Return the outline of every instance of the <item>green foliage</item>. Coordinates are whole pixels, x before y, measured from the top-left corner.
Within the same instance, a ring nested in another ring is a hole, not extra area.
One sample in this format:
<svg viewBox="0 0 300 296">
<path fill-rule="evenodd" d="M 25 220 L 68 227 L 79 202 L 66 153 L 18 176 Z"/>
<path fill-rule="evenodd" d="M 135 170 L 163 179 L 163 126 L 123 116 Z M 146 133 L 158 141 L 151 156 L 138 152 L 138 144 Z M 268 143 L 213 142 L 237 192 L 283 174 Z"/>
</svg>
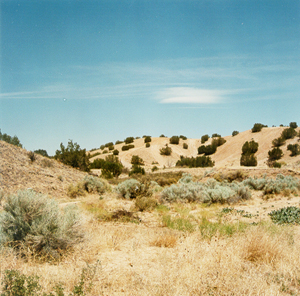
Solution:
<svg viewBox="0 0 300 296">
<path fill-rule="evenodd" d="M 187 140 L 187 137 L 183 135 L 180 135 L 179 138 L 183 140 Z"/>
<path fill-rule="evenodd" d="M 287 150 L 291 151 L 290 157 L 291 156 L 295 156 L 300 155 L 300 148 L 299 144 L 290 144 L 287 146 Z"/>
<path fill-rule="evenodd" d="M 102 167 L 102 175 L 103 177 L 108 179 L 114 177 L 118 177 L 122 172 L 123 166 L 118 157 L 114 155 L 110 155 L 105 158 L 105 161 Z"/>
<path fill-rule="evenodd" d="M 46 150 L 42 149 L 37 149 L 39 150 L 34 150 L 34 153 L 39 154 L 45 157 L 49 157 L 49 156 Z"/>
<path fill-rule="evenodd" d="M 177 161 L 176 166 L 187 166 L 191 168 L 194 167 L 213 167 L 214 165 L 214 163 L 209 156 L 203 156 L 195 157 L 197 158 L 191 157 L 192 158 L 180 156 L 180 160 Z"/>
<path fill-rule="evenodd" d="M 109 151 L 110 151 L 114 150 L 114 146 L 113 145 L 108 147 Z"/>
<path fill-rule="evenodd" d="M 163 134 L 161 134 L 160 137 L 167 137 Z"/>
<path fill-rule="evenodd" d="M 31 162 L 34 162 L 36 160 L 36 156 L 34 152 L 30 151 L 27 153 L 27 154 Z"/>
<path fill-rule="evenodd" d="M 290 127 L 291 128 L 287 128 L 282 131 L 282 137 L 285 139 L 290 139 L 294 138 L 297 134 L 296 130 L 295 129 Z"/>
<path fill-rule="evenodd" d="M 119 151 L 116 149 L 114 149 L 113 154 L 114 155 L 116 156 L 119 155 Z"/>
<path fill-rule="evenodd" d="M 253 154 L 243 154 L 241 155 L 240 164 L 242 166 L 257 166 L 257 159 L 255 155 Z"/>
<path fill-rule="evenodd" d="M 124 140 L 125 144 L 129 144 L 134 142 L 134 137 L 128 137 Z"/>
<path fill-rule="evenodd" d="M 0 128 L 0 140 L 4 141 L 8 143 L 16 146 L 21 148 L 23 147 L 21 143 L 20 142 L 20 141 L 17 136 L 12 137 L 9 135 L 5 133 L 3 135 Z"/>
<path fill-rule="evenodd" d="M 130 144 L 131 145 L 126 145 L 122 146 L 122 151 L 126 151 L 131 149 L 135 147 L 134 145 Z"/>
<path fill-rule="evenodd" d="M 264 125 L 260 123 L 255 123 L 252 129 L 252 133 L 259 132 L 263 129 L 261 128 L 267 127 L 267 125 Z"/>
<path fill-rule="evenodd" d="M 188 149 L 188 144 L 187 143 L 183 143 L 183 149 Z"/>
<path fill-rule="evenodd" d="M 172 149 L 170 146 L 169 148 L 167 144 L 165 145 L 167 146 L 160 149 L 160 154 L 163 155 L 168 156 L 172 154 Z"/>
<path fill-rule="evenodd" d="M 59 257 L 60 253 L 81 240 L 82 236 L 79 226 L 80 217 L 75 206 L 67 206 L 62 211 L 59 207 L 58 203 L 54 200 L 30 190 L 20 191 L 15 195 L 10 195 L 6 197 L 6 201 L 3 206 L 3 211 L 0 215 L 0 244 L 5 244 L 17 248 L 23 247 L 37 254 L 49 257 L 55 259 Z"/>
<path fill-rule="evenodd" d="M 215 138 L 212 140 L 212 144 L 210 145 L 218 147 L 224 144 L 225 142 L 226 144 L 226 140 L 220 136 L 220 137 Z"/>
<path fill-rule="evenodd" d="M 142 158 L 141 158 L 137 155 L 133 155 L 131 159 L 131 164 L 136 165 L 144 165 L 144 162 Z"/>
<path fill-rule="evenodd" d="M 195 229 L 195 225 L 191 222 L 189 218 L 179 217 L 174 217 L 174 218 L 169 215 L 163 215 L 162 220 L 162 222 L 163 226 L 173 229 L 183 231 L 193 232 Z"/>
<path fill-rule="evenodd" d="M 272 167 L 275 168 L 281 168 L 282 164 L 279 162 L 274 161 L 273 163 L 272 161 Z"/>
<path fill-rule="evenodd" d="M 232 136 L 235 136 L 239 134 L 239 132 L 235 130 L 235 131 L 232 132 Z"/>
<path fill-rule="evenodd" d="M 200 145 L 202 146 L 198 147 L 198 154 L 202 154 L 204 153 L 206 155 L 211 155 L 215 153 L 217 149 L 217 146 L 215 145 L 210 145 L 204 146 L 206 145 Z"/>
<path fill-rule="evenodd" d="M 164 189 L 161 194 L 162 199 L 171 202 L 181 201 L 192 202 L 213 203 L 217 202 L 221 203 L 237 201 L 241 199 L 248 199 L 251 197 L 251 193 L 249 189 L 242 184 L 234 183 L 219 183 L 213 179 L 209 179 L 206 183 L 194 182 L 187 178 L 182 178 L 178 183 Z"/>
<path fill-rule="evenodd" d="M 140 165 L 134 164 L 132 167 L 131 171 L 129 172 L 129 176 L 137 174 L 140 174 L 145 175 L 145 172 L 144 167 L 143 169 Z"/>
<path fill-rule="evenodd" d="M 212 138 L 221 137 L 221 135 L 217 133 L 213 133 L 215 134 L 212 134 Z"/>
<path fill-rule="evenodd" d="M 201 138 L 201 143 L 203 144 L 209 139 L 209 135 L 207 133 L 205 136 L 204 134 Z"/>
<path fill-rule="evenodd" d="M 272 143 L 274 147 L 279 147 L 285 144 L 286 140 L 283 136 L 280 136 L 280 137 L 273 140 Z"/>
<path fill-rule="evenodd" d="M 268 214 L 271 218 L 272 221 L 277 224 L 300 224 L 300 208 L 298 208 L 293 206 L 289 206 L 291 207 L 287 207 L 279 209 L 280 210 L 275 210 Z"/>
<path fill-rule="evenodd" d="M 103 166 L 105 162 L 105 160 L 100 158 L 96 159 L 93 161 L 94 162 L 90 164 L 90 169 L 101 169 Z"/>
<path fill-rule="evenodd" d="M 290 125 L 290 128 L 296 129 L 298 126 L 296 122 L 290 122 L 289 127 Z"/>
<path fill-rule="evenodd" d="M 109 189 L 109 185 L 108 185 L 107 181 L 97 177 L 89 175 L 85 176 L 82 182 L 83 186 L 84 189 L 89 193 L 95 193 L 102 194 Z"/>
<path fill-rule="evenodd" d="M 278 147 L 273 148 L 272 150 L 268 151 L 268 161 L 271 162 L 277 160 L 279 160 L 283 155 L 283 151 Z"/>
<path fill-rule="evenodd" d="M 83 171 L 89 171 L 89 158 L 87 154 L 86 153 L 86 149 L 80 149 L 80 146 L 75 142 L 74 144 L 72 140 L 69 140 L 68 145 L 66 148 L 61 142 L 60 146 L 61 150 L 56 150 L 56 154 L 55 154 L 54 158 L 67 165 L 69 165 L 75 168 L 78 168 Z"/>
<path fill-rule="evenodd" d="M 144 143 L 148 143 L 151 142 L 151 136 L 145 136 L 144 141 Z"/>
<path fill-rule="evenodd" d="M 100 148 L 102 150 L 106 149 L 105 148 L 105 145 L 101 145 Z"/>
<path fill-rule="evenodd" d="M 123 141 L 121 141 L 117 140 L 115 143 L 115 145 L 117 145 L 123 143 Z"/>
<path fill-rule="evenodd" d="M 258 150 L 259 144 L 253 140 L 249 141 L 251 142 L 246 141 L 243 145 L 242 148 L 242 154 L 253 154 L 257 152 Z"/>
<path fill-rule="evenodd" d="M 135 198 L 141 194 L 144 190 L 144 185 L 135 179 L 130 179 L 126 180 L 116 186 L 115 191 L 122 197 L 127 199 L 134 198 Z"/>
<path fill-rule="evenodd" d="M 150 143 L 146 143 L 145 147 L 148 148 L 150 147 Z"/>
<path fill-rule="evenodd" d="M 180 138 L 177 136 L 172 136 L 169 141 L 170 141 L 170 144 L 174 144 L 178 145 L 179 143 Z"/>
<path fill-rule="evenodd" d="M 157 205 L 158 204 L 156 200 L 153 198 L 146 196 L 143 196 L 136 198 L 135 203 L 135 208 L 139 211 L 145 211 L 154 209 Z"/>
<path fill-rule="evenodd" d="M 158 170 L 159 170 L 157 166 L 153 166 L 151 170 L 153 172 L 157 171 Z"/>
</svg>

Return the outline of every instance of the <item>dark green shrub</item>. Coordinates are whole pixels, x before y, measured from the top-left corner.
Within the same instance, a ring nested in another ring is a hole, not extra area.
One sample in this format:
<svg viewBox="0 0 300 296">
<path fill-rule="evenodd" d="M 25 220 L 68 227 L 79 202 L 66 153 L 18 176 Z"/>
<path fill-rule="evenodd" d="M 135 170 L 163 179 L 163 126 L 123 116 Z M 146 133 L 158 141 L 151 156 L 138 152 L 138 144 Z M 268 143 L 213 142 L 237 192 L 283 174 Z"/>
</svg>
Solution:
<svg viewBox="0 0 300 296">
<path fill-rule="evenodd" d="M 114 146 L 113 145 L 108 147 L 109 151 L 110 151 L 114 150 Z"/>
<path fill-rule="evenodd" d="M 131 149 L 135 147 L 134 145 L 126 145 L 122 146 L 121 150 L 122 148 L 122 151 L 126 151 Z"/>
<path fill-rule="evenodd" d="M 300 146 L 297 144 L 290 144 L 287 146 L 287 150 L 291 151 L 290 157 L 291 156 L 295 156 L 300 155 Z"/>
<path fill-rule="evenodd" d="M 289 127 L 290 125 L 290 128 L 296 129 L 298 126 L 296 122 L 290 122 Z"/>
<path fill-rule="evenodd" d="M 217 146 L 215 145 L 206 145 L 208 146 L 203 145 L 199 147 L 198 148 L 198 154 L 203 154 L 203 153 L 207 156 L 215 153 L 217 149 Z"/>
<path fill-rule="evenodd" d="M 259 132 L 261 131 L 263 127 L 267 127 L 267 125 L 264 125 L 260 123 L 255 123 L 252 129 L 252 133 Z"/>
<path fill-rule="evenodd" d="M 201 138 L 201 143 L 203 144 L 209 139 L 209 135 L 207 133 L 205 136 L 204 134 Z"/>
<path fill-rule="evenodd" d="M 61 209 L 56 201 L 48 197 L 30 190 L 20 191 L 15 195 L 6 196 L 6 201 L 3 206 L 3 211 L 0 215 L 0 244 L 7 244 L 15 248 L 23 247 L 25 250 L 29 250 L 37 254 L 57 259 L 61 253 L 82 239 L 82 233 L 79 227 L 80 218 L 74 205 L 65 207 Z"/>
<path fill-rule="evenodd" d="M 105 162 L 105 160 L 100 158 L 96 159 L 93 161 L 94 162 L 90 164 L 90 169 L 101 169 L 103 166 Z"/>
<path fill-rule="evenodd" d="M 148 148 L 150 147 L 150 143 L 146 143 L 145 147 Z"/>
<path fill-rule="evenodd" d="M 42 149 L 37 149 L 39 150 L 34 150 L 34 153 L 39 154 L 45 157 L 49 157 L 49 156 L 46 150 Z"/>
<path fill-rule="evenodd" d="M 144 143 L 148 143 L 151 142 L 151 137 L 149 136 L 145 136 L 144 141 Z"/>
<path fill-rule="evenodd" d="M 36 156 L 34 152 L 30 151 L 27 153 L 27 154 L 31 162 L 34 162 L 36 160 Z"/>
<path fill-rule="evenodd" d="M 12 137 L 9 135 L 5 133 L 3 135 L 0 128 L 0 140 L 4 141 L 8 143 L 22 148 L 22 145 L 19 140 L 17 136 Z"/>
<path fill-rule="evenodd" d="M 119 160 L 117 156 L 113 155 L 110 155 L 105 158 L 105 162 L 102 167 L 102 173 L 101 175 L 105 178 L 109 179 L 113 177 L 118 177 L 122 172 L 123 166 L 121 162 Z"/>
<path fill-rule="evenodd" d="M 105 149 L 105 145 L 101 145 L 100 148 L 101 150 Z"/>
<path fill-rule="evenodd" d="M 257 159 L 254 154 L 242 154 L 240 161 L 240 165 L 243 166 L 257 166 Z"/>
<path fill-rule="evenodd" d="M 246 141 L 242 147 L 242 154 L 253 154 L 257 152 L 258 150 L 258 148 L 259 144 L 253 140 L 249 141 L 251 142 Z"/>
<path fill-rule="evenodd" d="M 83 171 L 89 171 L 89 158 L 87 154 L 85 149 L 80 149 L 80 146 L 75 142 L 74 144 L 72 140 L 69 140 L 68 145 L 66 148 L 61 142 L 60 146 L 61 150 L 56 150 L 56 154 L 55 154 L 54 158 L 63 163 L 79 169 Z"/>
<path fill-rule="evenodd" d="M 133 155 L 131 159 L 131 164 L 136 165 L 144 165 L 144 162 L 142 158 L 141 158 L 137 155 Z"/>
<path fill-rule="evenodd" d="M 273 150 L 268 151 L 268 161 L 273 161 L 278 160 L 283 157 L 283 152 L 280 148 L 276 147 L 272 149 Z"/>
<path fill-rule="evenodd" d="M 163 134 L 161 134 L 160 137 L 167 137 Z"/>
<path fill-rule="evenodd" d="M 187 137 L 182 135 L 180 135 L 179 138 L 183 140 L 187 140 Z"/>
<path fill-rule="evenodd" d="M 237 131 L 233 131 L 232 134 L 232 136 L 235 136 L 239 134 L 239 132 Z"/>
<path fill-rule="evenodd" d="M 113 154 L 114 155 L 116 156 L 119 155 L 119 151 L 116 149 L 114 149 Z"/>
<path fill-rule="evenodd" d="M 171 155 L 172 151 L 171 147 L 168 147 L 168 145 L 165 145 L 167 146 L 160 149 L 160 154 L 162 155 L 166 155 L 167 156 Z"/>
<path fill-rule="evenodd" d="M 213 135 L 212 133 L 212 138 L 219 137 L 221 137 L 221 135 L 216 133 L 214 133 Z"/>
<path fill-rule="evenodd" d="M 296 130 L 295 129 L 290 127 L 291 128 L 288 128 L 284 129 L 282 133 L 282 137 L 285 139 L 290 139 L 294 138 L 297 134 Z"/>
<path fill-rule="evenodd" d="M 113 142 L 109 142 L 104 145 L 107 149 L 108 148 L 114 145 Z"/>
<path fill-rule="evenodd" d="M 152 170 L 152 172 L 159 170 L 157 166 L 153 166 L 151 170 Z"/>
<path fill-rule="evenodd" d="M 137 174 L 140 174 L 145 175 L 145 172 L 144 167 L 143 169 L 140 165 L 134 164 L 132 167 L 132 168 L 129 173 L 129 176 Z"/>
<path fill-rule="evenodd" d="M 226 144 L 226 140 L 225 139 L 221 137 L 217 137 L 216 139 L 215 137 L 212 141 L 212 144 L 210 145 L 218 147 L 224 144 L 225 142 Z"/>
<path fill-rule="evenodd" d="M 177 136 L 172 136 L 170 139 L 170 144 L 174 144 L 178 145 L 179 143 L 180 138 Z"/>
<path fill-rule="evenodd" d="M 123 141 L 121 141 L 117 140 L 115 143 L 115 145 L 123 143 Z"/>
<path fill-rule="evenodd" d="M 183 143 L 183 149 L 188 149 L 188 144 L 187 143 Z"/>
<path fill-rule="evenodd" d="M 279 162 L 273 161 L 275 162 L 272 162 L 271 166 L 274 168 L 281 168 L 282 164 Z"/>
<path fill-rule="evenodd" d="M 129 144 L 134 142 L 134 137 L 128 137 L 124 140 L 125 144 Z"/>
<path fill-rule="evenodd" d="M 213 167 L 214 165 L 214 163 L 209 156 L 203 156 L 195 157 L 197 158 L 191 157 L 192 158 L 180 156 L 180 160 L 177 161 L 176 166 L 180 166 L 181 167 L 186 166 L 191 168 L 194 167 Z"/>
<path fill-rule="evenodd" d="M 280 137 L 273 140 L 272 143 L 274 147 L 279 147 L 285 144 L 286 142 L 285 138 L 282 136 L 280 136 Z"/>
<path fill-rule="evenodd" d="M 108 150 L 106 148 L 103 152 L 103 154 L 107 154 L 108 152 Z"/>
<path fill-rule="evenodd" d="M 298 208 L 293 206 L 289 206 L 291 207 L 287 207 L 279 209 L 280 210 L 275 210 L 268 214 L 271 218 L 272 221 L 277 224 L 300 224 L 300 208 Z"/>
</svg>

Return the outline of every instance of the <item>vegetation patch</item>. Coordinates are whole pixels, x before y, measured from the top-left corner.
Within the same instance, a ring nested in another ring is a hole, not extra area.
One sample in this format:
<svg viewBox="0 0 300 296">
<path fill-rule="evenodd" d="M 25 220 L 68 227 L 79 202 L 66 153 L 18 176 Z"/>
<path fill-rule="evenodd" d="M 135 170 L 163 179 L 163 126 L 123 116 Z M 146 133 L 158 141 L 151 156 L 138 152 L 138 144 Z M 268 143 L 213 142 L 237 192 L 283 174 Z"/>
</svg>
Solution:
<svg viewBox="0 0 300 296">
<path fill-rule="evenodd" d="M 300 208 L 292 206 L 288 207 L 282 208 L 281 209 L 272 211 L 272 212 L 268 214 L 271 218 L 272 221 L 277 224 L 300 224 Z"/>
</svg>

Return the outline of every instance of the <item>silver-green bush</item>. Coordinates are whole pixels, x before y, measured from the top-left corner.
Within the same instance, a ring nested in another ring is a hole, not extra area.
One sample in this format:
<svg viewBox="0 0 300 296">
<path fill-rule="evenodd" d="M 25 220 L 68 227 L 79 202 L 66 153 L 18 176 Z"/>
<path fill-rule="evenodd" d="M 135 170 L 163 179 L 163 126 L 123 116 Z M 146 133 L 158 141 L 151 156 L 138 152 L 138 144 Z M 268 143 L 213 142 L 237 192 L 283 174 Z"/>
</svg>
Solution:
<svg viewBox="0 0 300 296">
<path fill-rule="evenodd" d="M 109 189 L 109 185 L 107 181 L 103 179 L 96 177 L 88 175 L 84 177 L 83 182 L 84 187 L 86 191 L 87 191 L 90 193 L 97 193 L 102 194 L 107 190 Z"/>
<path fill-rule="evenodd" d="M 128 179 L 121 183 L 116 186 L 115 191 L 122 197 L 128 199 L 137 197 L 137 195 L 144 190 L 144 185 L 135 179 Z"/>
<path fill-rule="evenodd" d="M 58 204 L 55 200 L 51 199 L 44 195 L 35 192 L 31 190 L 20 191 L 15 195 L 11 195 L 7 196 L 3 206 L 4 211 L 0 213 L 0 244 L 10 246 L 17 248 L 23 247 L 36 253 L 54 258 L 58 258 L 61 252 L 72 246 L 81 240 L 83 236 L 80 227 L 79 213 L 77 209 L 74 205 L 68 206 L 61 210 Z"/>
</svg>

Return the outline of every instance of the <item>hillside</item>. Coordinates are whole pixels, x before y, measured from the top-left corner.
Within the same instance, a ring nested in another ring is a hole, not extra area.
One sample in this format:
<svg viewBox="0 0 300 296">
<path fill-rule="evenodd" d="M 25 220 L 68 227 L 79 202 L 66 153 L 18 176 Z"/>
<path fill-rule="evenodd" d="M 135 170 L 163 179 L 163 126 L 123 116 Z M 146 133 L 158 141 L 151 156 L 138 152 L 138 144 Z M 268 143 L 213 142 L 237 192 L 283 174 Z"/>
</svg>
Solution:
<svg viewBox="0 0 300 296">
<path fill-rule="evenodd" d="M 0 189 L 2 189 L 6 192 L 15 192 L 22 189 L 30 188 L 36 191 L 55 197 L 66 197 L 67 188 L 71 183 L 75 183 L 82 179 L 87 174 L 62 164 L 53 159 L 49 159 L 38 154 L 36 154 L 36 160 L 32 163 L 28 156 L 28 151 L 2 141 L 0 141 L 0 161 L 1 159 L 0 168 Z"/>
<path fill-rule="evenodd" d="M 133 155 L 137 155 L 143 159 L 145 163 L 145 168 L 149 170 L 154 165 L 160 168 L 167 167 L 174 167 L 182 154 L 184 157 L 196 157 L 198 152 L 197 150 L 200 145 L 201 147 L 201 139 L 190 139 L 184 140 L 180 139 L 179 145 L 175 145 L 169 144 L 169 138 L 158 137 L 160 138 L 152 138 L 149 148 L 145 148 L 144 138 L 134 140 L 133 144 L 135 147 L 126 151 L 122 151 L 122 147 L 124 143 L 115 145 L 115 149 L 119 150 L 119 157 L 124 166 L 130 168 L 131 166 L 130 162 Z M 257 168 L 267 168 L 266 162 L 268 158 L 268 151 L 272 149 L 272 141 L 280 136 L 282 132 L 286 127 L 270 127 L 268 128 L 263 128 L 261 132 L 254 133 L 250 130 L 242 132 L 235 136 L 225 136 L 226 143 L 219 147 L 218 148 L 215 154 L 211 155 L 211 157 L 215 162 L 216 168 L 240 168 L 240 158 L 243 144 L 247 141 L 251 141 L 253 138 L 259 145 L 258 151 L 256 154 L 258 160 L 258 164 Z M 290 153 L 287 149 L 288 144 L 293 144 L 297 143 L 299 138 L 295 137 L 294 139 L 287 140 L 285 145 L 279 148 L 283 149 L 284 156 L 280 161 L 290 168 L 300 168 L 300 156 L 294 157 L 289 157 Z M 172 156 L 161 156 L 159 150 L 166 145 L 167 143 L 172 149 Z M 95 159 L 100 158 L 104 158 L 109 154 L 103 154 L 90 158 L 91 163 Z M 91 155 L 104 152 L 100 149 L 96 150 L 90 151 Z M 212 142 L 211 137 L 204 145 L 208 145 Z M 183 149 L 183 143 L 188 144 L 188 149 Z M 296 131 L 300 131 L 298 127 Z"/>
</svg>

